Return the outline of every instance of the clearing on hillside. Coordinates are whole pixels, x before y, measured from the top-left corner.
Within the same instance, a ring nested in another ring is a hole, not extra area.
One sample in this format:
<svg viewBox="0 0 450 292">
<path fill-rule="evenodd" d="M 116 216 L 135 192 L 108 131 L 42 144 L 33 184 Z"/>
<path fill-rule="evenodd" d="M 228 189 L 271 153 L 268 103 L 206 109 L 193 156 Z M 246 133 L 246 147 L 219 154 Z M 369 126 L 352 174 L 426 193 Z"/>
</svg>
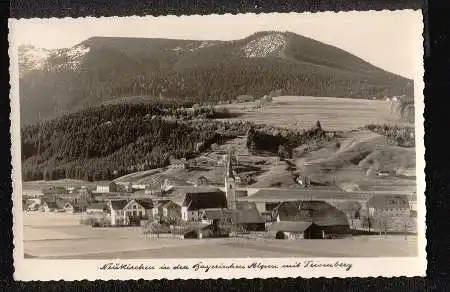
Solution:
<svg viewBox="0 0 450 292">
<path fill-rule="evenodd" d="M 257 102 L 249 102 L 226 105 L 222 106 L 234 113 L 238 113 L 239 116 L 230 120 L 239 120 L 290 128 L 309 128 L 319 119 L 325 130 L 347 131 L 372 123 L 377 124 L 385 123 L 392 124 L 404 124 L 395 113 L 390 113 L 388 101 L 325 97 L 291 96 L 282 96 L 280 97 L 274 97 L 272 101 L 258 107 Z"/>
</svg>

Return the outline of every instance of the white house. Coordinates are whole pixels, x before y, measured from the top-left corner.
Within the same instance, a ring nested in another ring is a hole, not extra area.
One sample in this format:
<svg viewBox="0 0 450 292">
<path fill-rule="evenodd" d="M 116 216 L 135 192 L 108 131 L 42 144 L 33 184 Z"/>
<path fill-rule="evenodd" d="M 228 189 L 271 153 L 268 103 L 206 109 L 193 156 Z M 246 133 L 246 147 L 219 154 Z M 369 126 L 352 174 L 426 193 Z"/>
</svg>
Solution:
<svg viewBox="0 0 450 292">
<path fill-rule="evenodd" d="M 59 208 L 56 202 L 52 201 L 43 201 L 40 207 L 39 206 L 39 211 L 47 213 L 50 212 L 54 212 L 59 210 Z"/>
<path fill-rule="evenodd" d="M 129 225 L 131 220 L 138 220 L 150 217 L 152 216 L 153 202 L 150 200 L 112 200 L 108 203 L 110 212 L 111 225 Z"/>
<path fill-rule="evenodd" d="M 99 183 L 96 188 L 96 192 L 101 193 L 117 192 L 117 187 L 116 183 L 112 182 L 105 182 L 103 183 Z"/>
<path fill-rule="evenodd" d="M 74 211 L 74 206 L 69 202 L 65 202 L 63 208 L 64 212 L 69 213 L 73 213 Z"/>
<path fill-rule="evenodd" d="M 205 209 L 227 208 L 227 201 L 226 196 L 224 192 L 216 188 L 196 187 L 189 188 L 184 188 L 182 192 L 184 197 L 183 203 L 181 205 L 181 216 L 182 220 L 187 221 L 200 221 L 202 214 Z"/>
<path fill-rule="evenodd" d="M 367 204 L 369 211 L 370 216 L 375 217 L 379 216 L 400 217 L 410 216 L 410 206 L 409 201 L 407 195 L 374 195 L 368 202 Z"/>
</svg>

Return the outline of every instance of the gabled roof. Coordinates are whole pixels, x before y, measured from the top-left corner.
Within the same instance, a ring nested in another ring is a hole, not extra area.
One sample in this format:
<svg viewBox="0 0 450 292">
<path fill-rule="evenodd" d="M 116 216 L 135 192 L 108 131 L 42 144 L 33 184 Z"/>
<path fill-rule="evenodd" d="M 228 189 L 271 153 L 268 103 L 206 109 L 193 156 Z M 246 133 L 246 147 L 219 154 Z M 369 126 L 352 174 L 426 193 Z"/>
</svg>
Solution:
<svg viewBox="0 0 450 292">
<path fill-rule="evenodd" d="M 58 203 L 57 205 L 56 201 L 45 201 L 44 203 L 46 204 L 48 208 L 53 209 L 57 209 L 58 207 Z"/>
<path fill-rule="evenodd" d="M 373 195 L 371 199 L 369 200 L 368 205 L 369 207 L 380 208 L 380 209 L 385 208 L 398 208 L 409 209 L 409 203 L 408 196 L 406 195 Z"/>
<path fill-rule="evenodd" d="M 242 210 L 237 210 L 237 214 L 236 223 L 265 223 L 265 221 L 263 217 L 262 217 L 257 209 L 240 209 Z"/>
<path fill-rule="evenodd" d="M 283 221 L 281 222 L 277 222 L 270 226 L 271 227 L 267 230 L 269 231 L 273 231 L 278 232 L 278 231 L 287 232 L 293 232 L 302 233 L 308 229 L 313 223 L 312 222 L 296 221 Z"/>
<path fill-rule="evenodd" d="M 172 201 L 168 200 L 170 201 L 168 201 L 161 205 L 161 208 L 181 208 L 180 206 Z"/>
<path fill-rule="evenodd" d="M 180 195 L 204 193 L 225 193 L 219 189 L 214 187 L 202 186 L 195 187 L 193 186 L 178 186 L 173 189 L 172 193 L 175 195 Z"/>
<path fill-rule="evenodd" d="M 207 219 L 211 220 L 218 219 L 226 219 L 231 221 L 236 224 L 255 223 L 264 223 L 265 221 L 261 216 L 256 208 L 255 209 L 251 208 L 246 208 L 244 209 L 238 209 L 234 210 L 224 209 L 207 209 L 203 212 Z"/>
<path fill-rule="evenodd" d="M 300 201 L 296 202 L 284 202 L 275 208 L 275 211 L 279 217 L 280 221 L 294 221 L 299 222 L 301 221 L 314 223 L 320 226 L 344 225 L 348 225 L 347 217 L 344 212 L 323 201 Z"/>
<path fill-rule="evenodd" d="M 109 201 L 111 202 L 111 208 L 114 210 L 121 210 L 127 205 L 129 201 L 127 200 L 113 200 Z"/>
<path fill-rule="evenodd" d="M 150 199 L 136 199 L 135 201 L 147 210 L 150 209 L 152 209 L 154 205 L 152 200 Z"/>
<path fill-rule="evenodd" d="M 227 202 L 225 193 L 219 190 L 218 191 L 206 192 L 198 192 L 200 193 L 192 192 L 186 193 L 184 198 L 183 205 L 187 207 L 189 211 L 204 209 L 219 208 L 227 208 Z"/>
<path fill-rule="evenodd" d="M 331 190 L 301 188 L 271 189 L 262 189 L 248 197 L 244 199 L 248 201 L 263 202 L 276 202 L 310 200 L 313 198 L 317 200 L 368 200 L 371 195 L 366 193 L 358 192 L 347 192 Z"/>
</svg>

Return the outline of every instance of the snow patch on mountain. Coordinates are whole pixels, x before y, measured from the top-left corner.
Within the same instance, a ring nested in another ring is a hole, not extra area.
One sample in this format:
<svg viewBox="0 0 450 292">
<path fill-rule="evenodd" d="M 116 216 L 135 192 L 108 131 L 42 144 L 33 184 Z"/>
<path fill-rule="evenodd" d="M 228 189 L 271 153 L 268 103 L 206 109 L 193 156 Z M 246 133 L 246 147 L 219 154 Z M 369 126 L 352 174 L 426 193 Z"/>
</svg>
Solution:
<svg viewBox="0 0 450 292">
<path fill-rule="evenodd" d="M 251 41 L 245 45 L 242 49 L 244 56 L 250 58 L 262 58 L 270 56 L 277 55 L 285 46 L 287 42 L 285 34 L 280 33 L 274 33 L 267 35 L 263 36 Z"/>
<path fill-rule="evenodd" d="M 56 49 L 48 50 L 50 49 L 37 48 L 31 45 L 24 45 L 19 47 L 19 74 L 22 76 L 30 71 L 43 70 L 43 69 L 50 70 L 70 69 L 74 70 L 78 69 L 84 57 L 89 52 L 90 48 L 81 44 L 70 48 Z"/>
<path fill-rule="evenodd" d="M 62 61 L 53 63 L 55 70 L 62 69 L 70 69 L 75 70 L 79 68 L 83 60 L 85 55 L 90 51 L 90 48 L 82 44 L 80 44 L 73 47 L 65 49 L 60 49 L 52 56 L 56 59 L 60 59 Z"/>
<path fill-rule="evenodd" d="M 23 45 L 18 47 L 19 68 L 19 72 L 20 76 L 30 71 L 37 70 L 42 70 L 44 67 L 47 59 L 51 53 L 51 50 L 44 49 L 35 47 L 31 45 Z"/>
<path fill-rule="evenodd" d="M 209 46 L 213 46 L 218 42 L 202 41 L 199 43 L 197 42 L 188 44 L 184 47 L 178 46 L 170 50 L 173 50 L 171 51 L 181 52 L 185 51 L 192 52 L 202 48 L 211 47 Z"/>
</svg>

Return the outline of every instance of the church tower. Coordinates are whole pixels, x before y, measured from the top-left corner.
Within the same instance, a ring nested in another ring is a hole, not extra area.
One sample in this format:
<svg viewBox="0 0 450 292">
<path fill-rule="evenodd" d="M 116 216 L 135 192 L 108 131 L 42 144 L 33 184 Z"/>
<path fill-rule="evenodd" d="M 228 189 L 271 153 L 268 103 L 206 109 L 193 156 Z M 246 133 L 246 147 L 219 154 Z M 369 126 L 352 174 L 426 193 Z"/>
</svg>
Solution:
<svg viewBox="0 0 450 292">
<path fill-rule="evenodd" d="M 236 209 L 236 205 L 235 184 L 235 178 L 233 173 L 232 164 L 232 155 L 231 151 L 230 151 L 227 156 L 226 168 L 225 177 L 225 189 L 228 209 L 234 210 Z"/>
</svg>

